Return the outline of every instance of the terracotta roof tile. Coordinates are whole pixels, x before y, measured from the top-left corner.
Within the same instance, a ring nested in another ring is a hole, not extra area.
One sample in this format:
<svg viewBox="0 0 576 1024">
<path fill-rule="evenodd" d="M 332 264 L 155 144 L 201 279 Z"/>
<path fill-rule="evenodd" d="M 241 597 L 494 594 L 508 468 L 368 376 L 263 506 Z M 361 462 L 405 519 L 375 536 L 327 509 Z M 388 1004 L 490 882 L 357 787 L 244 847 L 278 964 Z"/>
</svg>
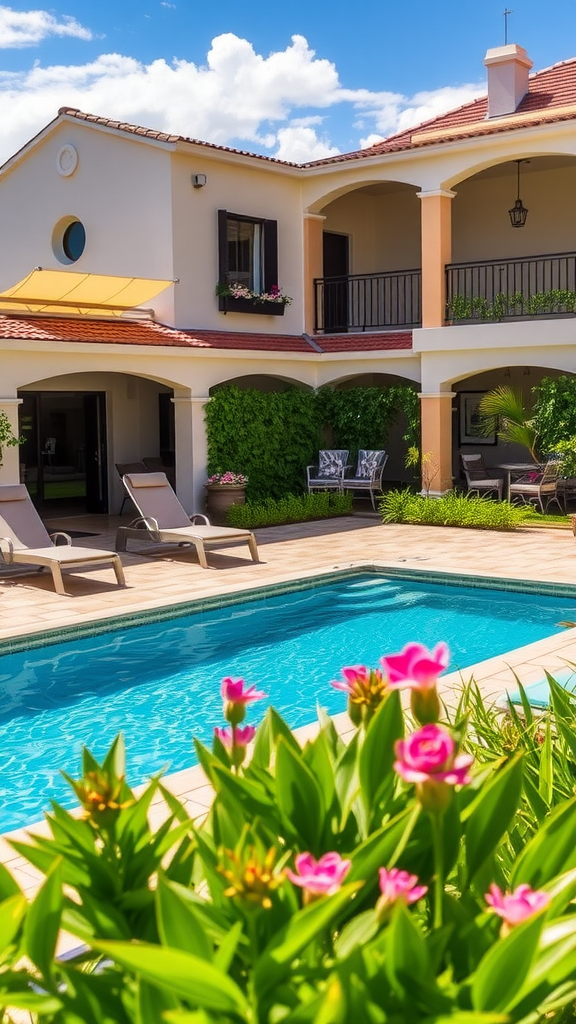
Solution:
<svg viewBox="0 0 576 1024">
<path fill-rule="evenodd" d="M 316 336 L 314 340 L 319 344 L 324 353 L 353 351 L 358 352 L 365 351 L 406 350 L 412 350 L 412 330 L 403 332 L 361 333 L 352 333 L 337 335 L 330 335 Z"/>
<path fill-rule="evenodd" d="M 357 352 L 396 349 L 412 349 L 412 332 L 346 334 L 317 336 L 309 340 L 306 335 L 284 335 L 198 330 L 178 330 L 149 321 L 128 322 L 124 321 L 32 316 L 0 316 L 0 338 L 7 340 L 22 340 L 34 342 L 58 342 L 179 347 L 191 349 L 206 349 L 316 354 L 351 351 Z"/>
<path fill-rule="evenodd" d="M 200 341 L 196 342 L 183 332 L 149 321 L 128 322 L 117 320 L 102 320 L 73 318 L 6 316 L 0 316 L 0 337 L 12 340 L 79 342 L 109 344 L 190 347 L 206 347 Z"/>
<path fill-rule="evenodd" d="M 504 118 L 487 119 L 487 95 L 437 117 L 405 130 L 363 150 L 327 158 L 304 165 L 314 167 L 376 156 L 382 154 L 474 136 L 475 132 L 470 130 L 471 126 L 477 125 L 478 134 L 491 134 L 576 118 L 575 110 L 562 109 L 576 104 L 576 57 L 530 75 L 528 92 L 519 105 L 516 112 L 518 119 L 514 124 L 514 115 Z M 455 130 L 460 127 L 467 130 L 460 137 Z M 447 137 L 441 137 L 443 128 Z"/>
</svg>

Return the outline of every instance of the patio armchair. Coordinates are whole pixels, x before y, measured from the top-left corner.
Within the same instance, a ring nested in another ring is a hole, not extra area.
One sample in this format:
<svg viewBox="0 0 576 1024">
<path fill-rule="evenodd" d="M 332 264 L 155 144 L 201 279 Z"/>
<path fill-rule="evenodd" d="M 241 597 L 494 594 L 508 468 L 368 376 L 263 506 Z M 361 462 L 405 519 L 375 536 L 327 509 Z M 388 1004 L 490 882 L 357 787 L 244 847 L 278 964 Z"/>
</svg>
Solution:
<svg viewBox="0 0 576 1024">
<path fill-rule="evenodd" d="M 375 494 L 382 492 L 382 478 L 388 455 L 384 450 L 365 450 L 361 449 L 358 453 L 357 467 L 353 477 L 345 477 L 344 486 L 346 490 L 368 492 L 371 500 L 372 507 L 375 511 Z"/>
<path fill-rule="evenodd" d="M 559 493 L 559 479 L 562 463 L 560 459 L 548 459 L 542 470 L 527 473 L 511 484 L 510 489 L 510 499 L 517 498 L 526 503 L 534 502 L 539 505 L 543 514 L 551 503 L 556 503 L 562 512 L 562 508 Z"/>
<path fill-rule="evenodd" d="M 206 556 L 207 549 L 248 543 L 253 561 L 259 562 L 256 540 L 252 531 L 237 528 L 212 526 L 206 516 L 199 514 L 190 517 L 182 506 L 164 473 L 127 473 L 122 479 L 128 494 L 141 515 L 126 527 L 118 527 L 116 538 L 116 551 L 126 551 L 127 540 L 149 541 L 158 544 L 169 544 L 181 547 L 193 547 L 196 551 L 200 565 L 204 568 L 209 568 Z"/>
<path fill-rule="evenodd" d="M 319 450 L 319 456 L 318 465 L 310 465 L 306 467 L 307 473 L 307 483 L 308 493 L 321 490 L 336 490 L 342 493 L 344 485 L 344 476 L 346 469 L 351 468 L 347 465 L 349 450 Z"/>
<path fill-rule="evenodd" d="M 460 458 L 466 481 L 468 494 L 486 495 L 490 493 L 495 493 L 499 501 L 502 501 L 503 479 L 490 474 L 494 472 L 486 467 L 483 457 L 479 452 L 473 454 L 461 454 Z"/>
<path fill-rule="evenodd" d="M 66 597 L 62 576 L 62 568 L 75 569 L 104 565 L 112 565 L 119 586 L 125 586 L 123 567 L 118 554 L 108 551 L 74 546 L 69 535 L 59 531 L 49 535 L 24 485 L 0 485 L 0 559 L 6 564 L 37 566 L 41 572 L 45 568 L 51 572 L 56 593 Z M 64 544 L 56 545 L 53 541 L 59 537 L 64 539 Z"/>
</svg>

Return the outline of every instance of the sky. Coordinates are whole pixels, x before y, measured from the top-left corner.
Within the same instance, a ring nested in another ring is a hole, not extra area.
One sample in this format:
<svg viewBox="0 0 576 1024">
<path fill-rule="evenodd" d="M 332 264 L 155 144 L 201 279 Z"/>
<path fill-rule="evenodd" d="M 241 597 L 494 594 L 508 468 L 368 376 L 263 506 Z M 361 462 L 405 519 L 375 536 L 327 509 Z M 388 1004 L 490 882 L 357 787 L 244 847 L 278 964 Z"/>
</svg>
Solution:
<svg viewBox="0 0 576 1024">
<path fill-rule="evenodd" d="M 0 6 L 0 164 L 57 115 L 59 106 L 76 107 L 87 112 L 301 163 L 358 149 L 485 93 L 485 69 L 482 62 L 487 48 L 504 44 L 504 3 L 499 0 L 290 0 L 280 4 L 254 0 L 59 0 L 44 8 L 20 2 Z M 525 46 L 536 71 L 576 55 L 576 0 L 511 0 L 507 40 Z"/>
</svg>

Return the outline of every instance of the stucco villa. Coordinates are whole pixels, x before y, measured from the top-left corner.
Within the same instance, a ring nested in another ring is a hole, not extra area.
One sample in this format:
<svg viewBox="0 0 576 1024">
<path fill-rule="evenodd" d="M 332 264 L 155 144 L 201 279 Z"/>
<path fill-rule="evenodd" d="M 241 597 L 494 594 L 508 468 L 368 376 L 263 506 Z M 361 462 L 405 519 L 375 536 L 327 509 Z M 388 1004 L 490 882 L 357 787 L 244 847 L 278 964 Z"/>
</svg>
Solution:
<svg viewBox="0 0 576 1024">
<path fill-rule="evenodd" d="M 530 58 L 519 45 L 510 45 L 487 51 L 487 96 L 363 150 L 303 165 L 290 164 L 66 108 L 0 169 L 0 407 L 27 443 L 5 450 L 0 480 L 9 483 L 23 477 L 42 509 L 49 508 L 54 481 L 67 482 L 88 511 L 118 511 L 123 495 L 114 465 L 156 456 L 174 462 L 178 495 L 189 510 L 201 505 L 206 468 L 204 409 L 213 388 L 226 382 L 256 388 L 386 385 L 399 380 L 416 382 L 422 398 L 422 450 L 433 454 L 440 470 L 433 485 L 438 494 L 451 487 L 460 451 L 472 451 L 475 395 L 501 382 L 530 388 L 543 377 L 576 372 L 576 202 L 576 58 L 532 74 Z M 282 290 L 292 304 L 220 294 L 237 281 L 256 295 Z M 483 449 L 488 465 L 511 456 L 496 445 Z M 400 469 L 392 457 L 386 471 L 396 479 Z"/>
</svg>

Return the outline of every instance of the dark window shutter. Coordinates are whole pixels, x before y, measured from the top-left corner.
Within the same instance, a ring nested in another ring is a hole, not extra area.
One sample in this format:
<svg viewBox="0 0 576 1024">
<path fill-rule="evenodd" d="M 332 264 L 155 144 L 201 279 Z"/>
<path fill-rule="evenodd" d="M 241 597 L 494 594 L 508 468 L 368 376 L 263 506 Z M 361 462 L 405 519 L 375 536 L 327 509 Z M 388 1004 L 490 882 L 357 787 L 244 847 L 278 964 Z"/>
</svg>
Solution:
<svg viewBox="0 0 576 1024">
<path fill-rule="evenodd" d="M 227 227 L 228 215 L 226 210 L 218 210 L 218 284 L 227 284 L 228 262 L 228 248 Z M 224 296 L 218 296 L 218 306 L 220 311 L 226 311 L 226 300 Z"/>
<path fill-rule="evenodd" d="M 264 291 L 269 292 L 272 287 L 279 284 L 278 277 L 278 230 L 277 221 L 273 220 L 264 220 Z"/>
</svg>

